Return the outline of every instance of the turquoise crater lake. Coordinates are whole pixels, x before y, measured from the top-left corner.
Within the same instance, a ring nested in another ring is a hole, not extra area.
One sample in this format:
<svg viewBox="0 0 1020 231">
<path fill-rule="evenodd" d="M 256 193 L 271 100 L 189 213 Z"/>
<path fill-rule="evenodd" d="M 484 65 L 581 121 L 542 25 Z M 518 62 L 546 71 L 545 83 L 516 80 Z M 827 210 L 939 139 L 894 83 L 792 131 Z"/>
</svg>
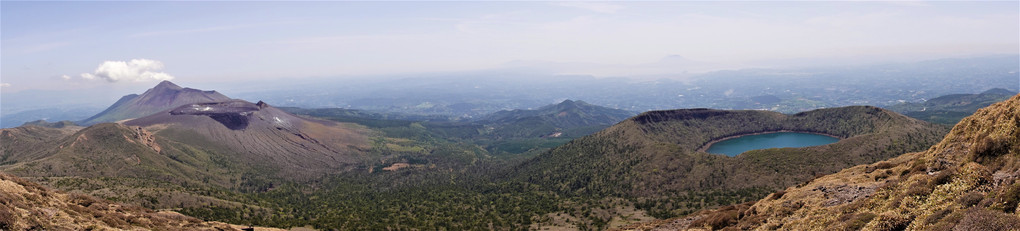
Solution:
<svg viewBox="0 0 1020 231">
<path fill-rule="evenodd" d="M 817 134 L 794 132 L 778 132 L 753 135 L 748 135 L 724 140 L 711 144 L 706 151 L 707 153 L 722 154 L 729 156 L 735 156 L 744 152 L 752 150 L 772 148 L 795 147 L 804 147 L 822 145 L 833 143 L 840 140 L 837 138 Z"/>
</svg>

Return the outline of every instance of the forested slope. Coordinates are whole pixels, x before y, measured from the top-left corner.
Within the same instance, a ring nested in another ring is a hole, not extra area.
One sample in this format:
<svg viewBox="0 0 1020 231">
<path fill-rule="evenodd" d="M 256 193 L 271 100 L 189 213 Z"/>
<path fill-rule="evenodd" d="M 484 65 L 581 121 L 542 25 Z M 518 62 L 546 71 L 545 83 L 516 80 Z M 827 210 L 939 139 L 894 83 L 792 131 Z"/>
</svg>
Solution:
<svg viewBox="0 0 1020 231">
<path fill-rule="evenodd" d="M 541 185 L 548 189 L 570 196 L 587 197 L 618 197 L 629 198 L 642 208 L 659 217 L 675 216 L 710 206 L 734 203 L 759 197 L 771 191 L 799 183 L 821 174 L 828 174 L 853 165 L 883 160 L 904 152 L 919 151 L 935 143 L 945 132 L 944 128 L 878 108 L 867 106 L 848 107 L 817 110 L 790 115 L 764 111 L 728 111 L 704 109 L 692 109 L 646 112 L 595 134 L 572 141 L 522 164 L 515 173 L 519 179 Z M 812 147 L 756 150 L 732 157 L 696 151 L 702 146 L 716 139 L 738 135 L 774 131 L 795 131 L 821 133 L 841 137 L 841 141 L 832 144 Z"/>
</svg>

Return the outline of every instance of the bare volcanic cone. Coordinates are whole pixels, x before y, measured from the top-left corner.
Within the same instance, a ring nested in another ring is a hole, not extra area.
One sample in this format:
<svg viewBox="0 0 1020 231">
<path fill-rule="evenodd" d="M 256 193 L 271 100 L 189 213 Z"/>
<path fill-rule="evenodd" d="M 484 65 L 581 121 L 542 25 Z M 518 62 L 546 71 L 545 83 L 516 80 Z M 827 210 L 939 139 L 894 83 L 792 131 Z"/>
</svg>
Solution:
<svg viewBox="0 0 1020 231">
<path fill-rule="evenodd" d="M 91 125 L 106 122 L 114 122 L 122 120 L 141 117 L 173 108 L 183 105 L 189 104 L 221 101 L 230 100 L 230 98 L 215 91 L 206 91 L 189 88 L 183 88 L 169 81 L 164 81 L 140 95 L 135 94 L 127 95 L 123 97 L 111 106 L 102 112 L 78 123 L 84 125 Z"/>
<path fill-rule="evenodd" d="M 302 178 L 318 176 L 324 173 L 340 171 L 365 158 L 362 152 L 371 148 L 365 135 L 370 131 L 353 125 L 303 118 L 289 114 L 260 101 L 256 104 L 242 100 L 229 100 L 218 102 L 187 104 L 167 111 L 125 122 L 128 126 L 141 126 L 162 136 L 184 143 L 200 146 L 219 146 L 236 155 L 233 159 L 272 171 L 276 171 L 284 177 L 291 178 Z"/>
</svg>

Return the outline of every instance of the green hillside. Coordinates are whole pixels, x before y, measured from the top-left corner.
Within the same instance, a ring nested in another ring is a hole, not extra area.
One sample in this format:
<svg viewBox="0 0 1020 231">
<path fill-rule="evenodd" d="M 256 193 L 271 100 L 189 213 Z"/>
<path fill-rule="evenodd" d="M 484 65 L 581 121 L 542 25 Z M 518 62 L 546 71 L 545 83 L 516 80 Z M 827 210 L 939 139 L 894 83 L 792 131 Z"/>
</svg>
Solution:
<svg viewBox="0 0 1020 231">
<path fill-rule="evenodd" d="M 889 106 L 887 109 L 895 111 L 911 117 L 934 123 L 949 125 L 954 125 L 963 118 L 969 116 L 979 109 L 986 107 L 994 103 L 1004 101 L 1017 93 L 1008 90 L 999 88 L 994 88 L 978 94 L 954 94 L 942 96 L 930 99 L 922 103 L 905 103 Z"/>
<path fill-rule="evenodd" d="M 235 207 L 241 199 L 236 192 L 244 191 L 253 182 L 266 179 L 261 172 L 266 169 L 256 169 L 224 159 L 226 150 L 214 145 L 194 146 L 157 136 L 139 128 L 109 123 L 104 123 L 91 126 L 76 132 L 38 143 L 5 143 L 3 157 L 6 161 L 0 167 L 0 171 L 34 180 L 57 189 L 87 193 L 120 202 L 128 202 L 153 208 L 176 208 L 188 206 L 215 205 Z M 19 127 L 5 130 L 4 134 L 12 134 L 11 130 L 24 129 Z"/>
<path fill-rule="evenodd" d="M 503 154 L 536 153 L 561 145 L 573 139 L 594 133 L 634 115 L 632 112 L 593 105 L 580 101 L 566 100 L 560 103 L 545 106 L 532 110 L 518 109 L 497 112 L 472 121 L 450 121 L 446 118 L 385 113 L 377 113 L 358 110 L 334 108 L 312 109 L 290 108 L 280 108 L 286 111 L 295 114 L 322 118 L 340 122 L 356 123 L 385 132 L 387 136 L 398 137 L 408 137 L 412 134 L 427 134 L 431 137 L 446 139 L 453 142 L 469 143 L 477 145 L 496 155 Z M 424 128 L 425 133 L 414 132 L 414 128 Z"/>
<path fill-rule="evenodd" d="M 635 114 L 628 111 L 603 107 L 589 104 L 583 101 L 564 100 L 560 103 L 546 106 L 533 110 L 514 110 L 497 112 L 481 119 L 489 130 L 488 135 L 498 138 L 528 138 L 553 136 L 558 137 L 578 137 L 590 134 L 623 120 Z"/>
<path fill-rule="evenodd" d="M 731 204 L 757 198 L 769 192 L 805 181 L 818 174 L 828 174 L 849 166 L 883 160 L 905 152 L 919 151 L 936 142 L 946 131 L 943 127 L 930 124 L 875 107 L 856 106 L 817 110 L 790 115 L 764 111 L 727 111 L 704 109 L 694 109 L 646 112 L 595 134 L 569 142 L 518 166 L 514 176 L 521 180 L 534 183 L 565 196 L 582 197 L 621 197 L 629 199 L 641 208 L 658 217 L 668 217 L 687 213 L 711 206 Z M 841 141 L 832 144 L 812 147 L 756 150 L 732 157 L 695 151 L 710 141 L 730 136 L 771 131 L 796 131 L 822 133 L 840 137 Z"/>
</svg>

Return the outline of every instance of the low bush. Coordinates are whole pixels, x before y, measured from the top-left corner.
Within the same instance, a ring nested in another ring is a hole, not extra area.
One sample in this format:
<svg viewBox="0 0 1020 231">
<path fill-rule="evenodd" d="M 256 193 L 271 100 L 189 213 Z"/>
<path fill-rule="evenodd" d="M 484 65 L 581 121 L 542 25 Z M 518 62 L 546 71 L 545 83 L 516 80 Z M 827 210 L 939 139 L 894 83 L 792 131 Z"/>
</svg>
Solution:
<svg viewBox="0 0 1020 231">
<path fill-rule="evenodd" d="M 998 196 L 1003 203 L 1002 211 L 1005 212 L 1012 213 L 1016 212 L 1017 207 L 1020 202 L 1020 183 L 1012 185 L 1005 190 L 1002 194 Z"/>
<path fill-rule="evenodd" d="M 0 204 L 0 230 L 13 230 L 15 225 L 17 221 L 17 217 L 13 213 L 13 209 L 8 207 L 4 204 Z"/>
<path fill-rule="evenodd" d="M 924 183 L 922 183 L 918 182 L 920 183 L 915 183 L 910 185 L 906 191 L 905 194 L 909 196 L 926 196 L 930 194 L 933 190 L 933 189 L 930 184 Z"/>
<path fill-rule="evenodd" d="M 972 208 L 967 210 L 962 220 L 954 228 L 954 230 L 1015 230 L 1020 229 L 1020 218 L 998 211 L 981 208 Z"/>
<path fill-rule="evenodd" d="M 940 220 L 954 211 L 948 208 L 945 209 L 939 210 L 930 215 L 925 219 L 925 223 L 928 224 L 935 224 Z"/>
<path fill-rule="evenodd" d="M 844 225 L 844 230 L 860 230 L 867 224 L 874 219 L 877 215 L 870 213 L 864 212 L 866 213 L 855 214 L 848 219 L 845 226 Z"/>
<path fill-rule="evenodd" d="M 885 213 L 875 219 L 876 224 L 874 230 L 888 231 L 892 231 L 905 230 L 913 220 L 913 218 L 904 215 L 898 214 Z"/>
<path fill-rule="evenodd" d="M 984 198 L 984 194 L 979 192 L 972 192 L 959 197 L 956 201 L 956 203 L 961 205 L 965 207 L 969 207 L 974 206 L 980 203 Z"/>
<path fill-rule="evenodd" d="M 979 163 L 983 163 L 986 161 L 1005 154 L 1009 152 L 1010 144 L 1005 136 L 988 137 L 986 133 L 982 133 L 978 138 L 972 151 L 971 160 Z"/>
</svg>

